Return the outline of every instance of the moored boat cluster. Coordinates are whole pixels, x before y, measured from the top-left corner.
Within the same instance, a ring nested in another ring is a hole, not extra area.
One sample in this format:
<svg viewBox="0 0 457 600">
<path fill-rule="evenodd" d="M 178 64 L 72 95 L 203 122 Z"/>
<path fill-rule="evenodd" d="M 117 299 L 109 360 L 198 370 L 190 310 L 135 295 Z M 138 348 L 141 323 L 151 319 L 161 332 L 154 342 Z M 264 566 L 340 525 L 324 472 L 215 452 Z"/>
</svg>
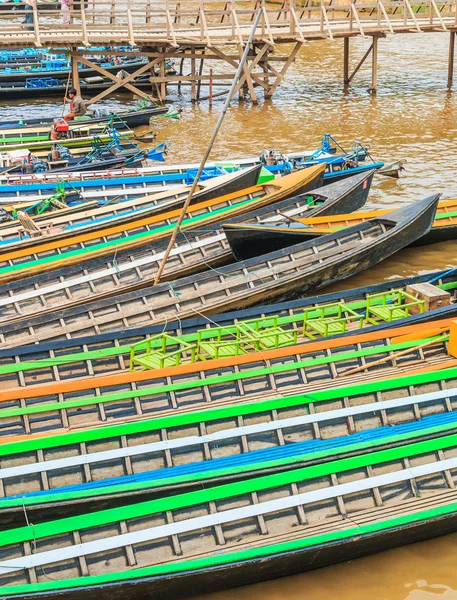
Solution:
<svg viewBox="0 0 457 600">
<path fill-rule="evenodd" d="M 283 155 L 274 151 L 205 165 L 205 176 L 195 183 L 198 164 L 163 165 L 167 143 L 145 150 L 132 129 L 145 120 L 177 116 L 163 107 L 141 107 L 125 114 L 97 115 L 61 128 L 59 140 L 49 138 L 50 122 L 0 122 L 0 523 L 0 589 L 2 598 L 87 598 L 176 598 L 312 569 L 456 529 L 457 417 L 457 270 L 451 269 L 329 293 L 324 289 L 409 248 L 457 238 L 457 203 L 435 193 L 393 210 L 363 211 L 374 177 L 398 176 L 402 161 L 386 167 L 358 144 L 344 154 L 325 135 L 321 149 Z"/>
</svg>

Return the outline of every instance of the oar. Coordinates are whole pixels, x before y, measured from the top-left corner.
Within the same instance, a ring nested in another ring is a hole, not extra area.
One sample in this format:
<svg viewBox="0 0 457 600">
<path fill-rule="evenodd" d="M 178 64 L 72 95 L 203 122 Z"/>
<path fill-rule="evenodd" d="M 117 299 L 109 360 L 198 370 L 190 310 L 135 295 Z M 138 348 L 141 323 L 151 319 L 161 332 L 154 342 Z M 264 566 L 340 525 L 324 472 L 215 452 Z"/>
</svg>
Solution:
<svg viewBox="0 0 457 600">
<path fill-rule="evenodd" d="M 377 366 L 387 362 L 395 360 L 407 354 L 427 347 L 439 342 L 446 341 L 449 337 L 449 333 L 442 336 L 428 341 L 402 351 L 397 352 L 370 363 L 365 364 L 361 366 L 345 371 L 339 374 L 339 377 L 343 377 L 355 374 L 368 369 L 373 366 Z"/>
</svg>

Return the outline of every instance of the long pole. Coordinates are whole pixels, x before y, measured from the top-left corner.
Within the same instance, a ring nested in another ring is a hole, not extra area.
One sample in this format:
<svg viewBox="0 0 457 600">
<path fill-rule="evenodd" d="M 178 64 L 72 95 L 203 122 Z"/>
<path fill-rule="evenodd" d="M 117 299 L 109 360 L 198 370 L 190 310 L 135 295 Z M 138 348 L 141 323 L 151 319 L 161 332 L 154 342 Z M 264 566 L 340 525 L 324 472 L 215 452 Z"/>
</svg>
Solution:
<svg viewBox="0 0 457 600">
<path fill-rule="evenodd" d="M 62 110 L 62 117 L 64 117 L 65 109 L 67 100 L 69 85 L 72 72 L 71 68 L 70 68 L 67 80 L 66 88 L 64 98 Z"/>
<path fill-rule="evenodd" d="M 197 173 L 181 212 L 157 273 L 154 284 L 158 284 L 173 246 L 175 242 L 181 225 L 191 201 L 208 158 L 229 106 L 237 83 L 241 75 L 243 68 L 248 56 L 250 46 L 254 38 L 257 27 L 259 23 L 262 12 L 263 11 L 259 10 L 246 45 L 228 94 L 223 108 L 219 118 L 201 162 Z"/>
</svg>

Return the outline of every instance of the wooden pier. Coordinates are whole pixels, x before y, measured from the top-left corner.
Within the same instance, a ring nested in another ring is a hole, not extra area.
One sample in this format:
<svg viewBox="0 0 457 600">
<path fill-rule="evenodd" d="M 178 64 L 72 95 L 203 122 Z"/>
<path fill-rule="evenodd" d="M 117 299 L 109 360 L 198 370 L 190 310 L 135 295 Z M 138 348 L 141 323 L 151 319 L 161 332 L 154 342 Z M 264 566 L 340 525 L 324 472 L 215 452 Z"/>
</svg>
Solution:
<svg viewBox="0 0 457 600">
<path fill-rule="evenodd" d="M 25 11 L 4 11 L 0 13 L 0 49 L 23 47 L 67 48 L 73 64 L 73 86 L 78 87 L 77 60 L 96 70 L 101 76 L 113 80 L 113 86 L 91 99 L 96 101 L 123 87 L 143 97 L 153 96 L 162 101 L 166 99 L 168 86 L 190 86 L 192 102 L 224 92 L 220 92 L 232 79 L 256 16 L 260 10 L 261 16 L 247 62 L 235 90 L 241 97 L 247 96 L 256 103 L 260 92 L 266 98 L 270 98 L 284 79 L 297 54 L 305 43 L 324 39 L 331 41 L 343 38 L 343 77 L 345 85 L 349 85 L 362 65 L 371 55 L 372 71 L 371 93 L 377 92 L 378 40 L 390 34 L 443 32 L 449 35 L 448 87 L 453 83 L 455 34 L 457 27 L 456 0 L 375 0 L 369 1 L 305 0 L 300 4 L 294 0 L 283 0 L 282 4 L 256 0 L 241 3 L 237 0 L 173 0 L 91 0 L 85 3 L 74 2 L 68 26 L 60 24 L 60 11 L 41 8 L 39 4 L 33 8 L 33 23 L 28 26 L 21 24 Z M 126 56 L 147 56 L 148 62 L 135 72 L 122 78 L 107 72 L 91 60 L 91 54 L 100 55 L 99 46 L 114 46 L 118 49 L 104 54 Z M 365 37 L 369 41 L 367 52 L 350 73 L 350 40 L 354 37 Z M 146 74 L 150 77 L 151 95 L 135 87 L 135 79 Z"/>
</svg>

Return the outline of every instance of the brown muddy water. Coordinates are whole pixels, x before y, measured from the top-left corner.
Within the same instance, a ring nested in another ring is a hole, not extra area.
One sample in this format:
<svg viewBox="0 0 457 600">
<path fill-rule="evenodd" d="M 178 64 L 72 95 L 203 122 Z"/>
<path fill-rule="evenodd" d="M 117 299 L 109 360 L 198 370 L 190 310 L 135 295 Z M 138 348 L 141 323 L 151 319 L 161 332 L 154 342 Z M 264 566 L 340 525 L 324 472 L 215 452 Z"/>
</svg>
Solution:
<svg viewBox="0 0 457 600">
<path fill-rule="evenodd" d="M 375 158 L 387 161 L 407 158 L 406 171 L 399 181 L 377 178 L 374 184 L 369 207 L 401 206 L 440 190 L 445 198 L 457 198 L 457 87 L 452 93 L 446 90 L 448 35 L 438 33 L 391 36 L 379 42 L 378 94 L 373 97 L 366 92 L 370 84 L 369 66 L 363 67 L 356 77 L 351 88 L 345 92 L 342 85 L 342 42 L 307 43 L 272 101 L 253 106 L 249 102 L 232 105 L 210 159 L 224 160 L 231 157 L 258 155 L 263 149 L 273 147 L 283 151 L 315 148 L 325 131 L 331 133 L 346 147 L 356 140 L 369 145 Z M 413 545 L 297 576 L 201 597 L 200 600 L 328 600 L 412 600 L 457 599 L 457 533 L 443 538 Z M 192 107 L 186 94 L 172 97 L 173 103 L 183 109 L 181 121 L 156 125 L 159 139 L 172 141 L 169 162 L 198 161 L 219 115 L 224 100 L 218 98 L 210 110 L 207 102 Z M 457 265 L 456 241 L 428 247 L 406 250 L 371 270 L 345 281 L 339 287 L 351 287 Z M 0 119 L 60 113 L 59 103 L 38 99 L 32 103 L 11 102 L 7 105 L 0 101 Z M 351 40 L 352 65 L 356 64 L 367 48 L 368 39 Z M 129 95 L 122 95 L 106 104 L 118 108 L 132 103 Z"/>
</svg>

